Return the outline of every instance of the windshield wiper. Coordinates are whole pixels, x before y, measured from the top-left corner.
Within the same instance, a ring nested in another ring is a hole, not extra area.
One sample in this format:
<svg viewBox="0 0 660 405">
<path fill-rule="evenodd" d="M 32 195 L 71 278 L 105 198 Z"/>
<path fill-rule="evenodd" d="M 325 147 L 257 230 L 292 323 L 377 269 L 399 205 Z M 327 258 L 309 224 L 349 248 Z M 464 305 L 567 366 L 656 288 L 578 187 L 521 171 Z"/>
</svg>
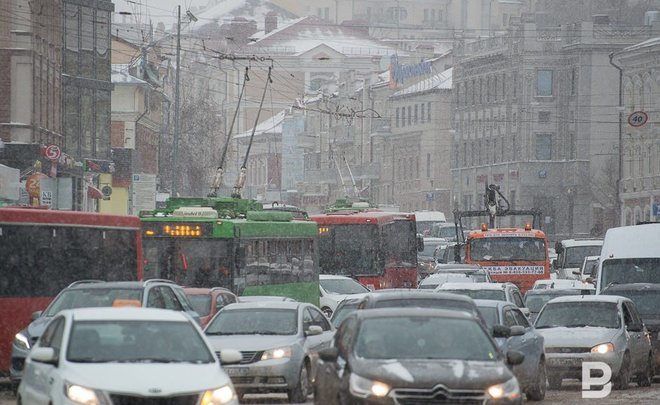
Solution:
<svg viewBox="0 0 660 405">
<path fill-rule="evenodd" d="M 239 332 L 206 332 L 204 333 L 208 336 L 227 335 L 238 335 L 247 334 L 249 333 Z"/>
<path fill-rule="evenodd" d="M 540 329 L 551 328 L 562 327 L 559 325 L 543 325 L 541 326 L 536 326 L 535 329 Z"/>
<path fill-rule="evenodd" d="M 126 362 L 130 362 L 130 363 L 134 362 L 139 363 L 139 362 L 150 363 L 168 363 L 180 362 L 182 361 L 173 359 L 157 358 L 137 358 L 139 359 L 134 359 L 126 360 Z"/>
</svg>

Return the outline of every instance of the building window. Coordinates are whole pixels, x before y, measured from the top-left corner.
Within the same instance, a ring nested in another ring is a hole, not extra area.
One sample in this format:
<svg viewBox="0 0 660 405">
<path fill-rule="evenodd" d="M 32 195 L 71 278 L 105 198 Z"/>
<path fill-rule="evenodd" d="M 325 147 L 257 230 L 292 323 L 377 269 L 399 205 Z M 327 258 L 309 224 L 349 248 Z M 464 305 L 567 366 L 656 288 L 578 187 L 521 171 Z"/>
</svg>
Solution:
<svg viewBox="0 0 660 405">
<path fill-rule="evenodd" d="M 542 111 L 538 113 L 538 123 L 549 123 L 550 121 L 551 116 L 551 112 L 547 111 Z"/>
<path fill-rule="evenodd" d="M 553 70 L 542 70 L 537 70 L 537 96 L 542 97 L 548 97 L 553 95 L 552 91 L 553 89 Z"/>
<path fill-rule="evenodd" d="M 405 107 L 401 107 L 401 112 L 402 122 L 401 126 L 404 127 L 405 127 L 406 123 L 406 109 Z"/>
<path fill-rule="evenodd" d="M 427 102 L 427 121 L 431 122 L 431 102 Z"/>
<path fill-rule="evenodd" d="M 577 157 L 576 137 L 574 133 L 570 133 L 572 134 L 569 134 L 569 143 L 568 148 L 569 146 L 568 157 L 571 161 L 572 160 L 576 159 Z"/>
<path fill-rule="evenodd" d="M 472 195 L 463 195 L 463 210 L 467 211 L 472 209 Z"/>
<path fill-rule="evenodd" d="M 552 160 L 552 134 L 536 134 L 535 156 L 536 160 Z"/>
<path fill-rule="evenodd" d="M 431 154 L 429 153 L 427 153 L 426 166 L 426 177 L 429 178 L 431 177 Z"/>
<path fill-rule="evenodd" d="M 430 12 L 430 21 L 434 21 L 435 19 L 435 9 L 431 9 Z"/>
<path fill-rule="evenodd" d="M 424 22 L 429 21 L 429 11 L 428 9 L 424 9 L 423 11 L 424 15 L 424 19 L 422 20 L 426 21 Z"/>
<path fill-rule="evenodd" d="M 513 98 L 517 98 L 517 94 L 518 76 L 518 72 L 513 72 L 512 83 L 512 88 L 513 86 L 512 92 Z"/>
<path fill-rule="evenodd" d="M 398 128 L 400 125 L 400 110 L 398 106 L 395 110 L 395 119 L 396 127 Z"/>
<path fill-rule="evenodd" d="M 407 115 L 408 113 L 408 119 L 407 123 L 409 126 L 412 125 L 412 107 L 410 106 L 406 107 L 408 108 Z"/>
<path fill-rule="evenodd" d="M 570 95 L 576 95 L 577 87 L 577 68 L 572 68 L 571 71 L 570 75 L 571 75 L 570 79 L 571 91 Z"/>
<path fill-rule="evenodd" d="M 414 107 L 414 124 L 418 124 L 418 104 L 415 104 Z"/>
<path fill-rule="evenodd" d="M 421 111 L 420 112 L 421 123 L 424 123 L 426 121 L 425 112 L 425 104 L 423 103 L 421 103 L 420 108 Z"/>
</svg>

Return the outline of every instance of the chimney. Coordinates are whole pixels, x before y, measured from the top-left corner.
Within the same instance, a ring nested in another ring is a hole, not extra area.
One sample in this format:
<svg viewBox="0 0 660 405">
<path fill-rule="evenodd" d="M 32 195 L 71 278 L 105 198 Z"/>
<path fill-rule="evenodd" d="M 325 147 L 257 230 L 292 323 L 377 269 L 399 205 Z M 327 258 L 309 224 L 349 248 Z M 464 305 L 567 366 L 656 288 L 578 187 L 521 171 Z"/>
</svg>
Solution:
<svg viewBox="0 0 660 405">
<path fill-rule="evenodd" d="M 265 16 L 265 23 L 264 30 L 265 34 L 267 34 L 274 30 L 276 30 L 278 25 L 278 21 L 276 12 L 272 11 Z"/>
</svg>

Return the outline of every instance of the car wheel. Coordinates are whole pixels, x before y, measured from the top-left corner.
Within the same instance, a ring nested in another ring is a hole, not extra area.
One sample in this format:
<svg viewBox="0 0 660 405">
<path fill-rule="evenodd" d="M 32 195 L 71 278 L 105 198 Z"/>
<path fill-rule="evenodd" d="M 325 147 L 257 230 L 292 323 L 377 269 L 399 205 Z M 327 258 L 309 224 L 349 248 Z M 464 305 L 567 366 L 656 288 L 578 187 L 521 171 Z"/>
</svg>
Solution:
<svg viewBox="0 0 660 405">
<path fill-rule="evenodd" d="M 547 376 L 548 384 L 550 389 L 553 390 L 558 390 L 561 388 L 562 382 L 562 377 L 560 374 L 556 373 L 549 373 Z"/>
<path fill-rule="evenodd" d="M 621 367 L 617 375 L 613 381 L 613 388 L 616 390 L 626 390 L 628 387 L 630 379 L 630 358 L 628 353 L 625 353 L 624 356 Z"/>
<path fill-rule="evenodd" d="M 526 394 L 528 400 L 533 401 L 542 401 L 545 397 L 546 391 L 547 377 L 545 364 L 544 360 L 541 360 L 538 368 L 536 381 L 536 385 L 531 388 Z"/>
<path fill-rule="evenodd" d="M 653 359 L 651 355 L 649 355 L 647 362 L 646 368 L 645 368 L 644 372 L 639 375 L 637 381 L 638 386 L 642 387 L 646 387 L 651 386 L 653 378 Z"/>
<path fill-rule="evenodd" d="M 296 387 L 288 392 L 288 397 L 290 402 L 295 403 L 305 403 L 310 392 L 310 385 L 308 368 L 308 364 L 303 364 L 300 371 L 298 383 Z"/>
<path fill-rule="evenodd" d="M 328 307 L 324 307 L 322 308 L 321 309 L 324 314 L 325 314 L 328 319 L 331 318 L 331 317 L 333 313 L 332 309 L 331 309 Z"/>
</svg>

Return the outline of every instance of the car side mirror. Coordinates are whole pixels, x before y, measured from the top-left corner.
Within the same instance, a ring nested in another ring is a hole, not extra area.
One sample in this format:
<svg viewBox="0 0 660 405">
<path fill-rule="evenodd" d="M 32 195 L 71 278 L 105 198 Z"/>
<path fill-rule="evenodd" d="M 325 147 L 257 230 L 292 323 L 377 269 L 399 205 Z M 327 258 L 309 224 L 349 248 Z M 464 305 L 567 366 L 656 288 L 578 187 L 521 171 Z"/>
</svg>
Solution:
<svg viewBox="0 0 660 405">
<path fill-rule="evenodd" d="M 233 349 L 224 349 L 220 351 L 219 359 L 222 365 L 226 365 L 237 364 L 242 361 L 242 355 L 240 351 Z"/>
<path fill-rule="evenodd" d="M 580 270 L 575 270 L 571 272 L 573 273 L 572 274 L 576 275 L 581 276 L 582 274 Z"/>
<path fill-rule="evenodd" d="M 306 330 L 305 335 L 308 336 L 314 336 L 319 335 L 323 333 L 323 330 L 321 326 L 316 325 L 312 325 Z"/>
<path fill-rule="evenodd" d="M 33 321 L 34 320 L 35 320 L 40 317 L 43 311 L 37 311 L 33 312 L 31 316 Z"/>
<path fill-rule="evenodd" d="M 523 353 L 513 350 L 511 350 L 506 353 L 506 358 L 507 364 L 512 365 L 519 365 L 523 362 L 525 357 Z"/>
<path fill-rule="evenodd" d="M 631 323 L 625 328 L 630 332 L 641 332 L 643 329 L 643 324 L 641 323 Z"/>
<path fill-rule="evenodd" d="M 493 328 L 492 332 L 492 336 L 495 338 L 507 338 L 511 336 L 511 328 L 508 327 L 503 325 L 494 325 Z"/>
<path fill-rule="evenodd" d="M 529 309 L 530 308 L 523 307 L 518 309 L 520 309 L 524 316 L 528 318 L 530 316 L 531 312 Z"/>
<path fill-rule="evenodd" d="M 523 326 L 517 325 L 510 327 L 510 336 L 521 336 L 525 334 L 525 330 Z"/>
<path fill-rule="evenodd" d="M 562 253 L 564 249 L 563 248 L 563 244 L 562 246 L 561 242 L 556 242 L 555 245 L 555 251 L 557 254 L 561 254 Z"/>
<path fill-rule="evenodd" d="M 335 347 L 329 347 L 324 349 L 323 349 L 318 352 L 319 358 L 325 362 L 336 362 L 339 355 L 339 350 Z"/>
<path fill-rule="evenodd" d="M 51 364 L 57 366 L 58 361 L 58 357 L 56 352 L 54 348 L 46 347 L 38 347 L 33 349 L 29 356 L 31 360 L 43 363 Z"/>
<path fill-rule="evenodd" d="M 420 252 L 424 251 L 424 240 L 423 236 L 418 234 L 416 238 L 417 246 L 417 251 Z"/>
</svg>

